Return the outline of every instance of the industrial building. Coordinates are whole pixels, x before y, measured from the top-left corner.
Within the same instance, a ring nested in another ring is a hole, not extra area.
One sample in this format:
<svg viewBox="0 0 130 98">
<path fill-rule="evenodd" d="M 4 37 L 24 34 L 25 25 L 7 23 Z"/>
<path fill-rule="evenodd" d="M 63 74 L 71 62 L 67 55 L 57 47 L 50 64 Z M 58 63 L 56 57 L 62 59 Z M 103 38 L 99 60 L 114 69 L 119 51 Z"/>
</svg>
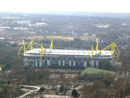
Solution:
<svg viewBox="0 0 130 98">
<path fill-rule="evenodd" d="M 50 48 L 43 48 L 43 44 L 39 45 L 40 48 L 34 48 L 33 44 L 34 42 L 32 41 L 28 44 L 24 43 L 23 48 L 24 52 L 23 53 L 19 52 L 22 50 L 20 49 L 21 50 L 17 53 L 19 54 L 23 54 L 23 58 L 24 66 L 26 67 L 30 66 L 35 67 L 52 68 L 61 69 L 61 68 L 68 69 L 68 68 L 73 69 L 83 69 L 89 67 L 98 67 L 100 66 L 99 62 L 102 61 L 110 61 L 108 62 L 113 63 L 113 61 L 117 60 L 120 54 L 120 53 L 115 43 L 113 43 L 104 48 L 100 50 L 98 50 L 98 41 L 97 43 L 96 50 L 93 49 L 93 45 L 91 46 L 91 50 L 71 50 L 57 49 L 53 49 L 53 40 L 51 43 Z M 30 49 L 27 49 L 28 48 Z"/>
</svg>

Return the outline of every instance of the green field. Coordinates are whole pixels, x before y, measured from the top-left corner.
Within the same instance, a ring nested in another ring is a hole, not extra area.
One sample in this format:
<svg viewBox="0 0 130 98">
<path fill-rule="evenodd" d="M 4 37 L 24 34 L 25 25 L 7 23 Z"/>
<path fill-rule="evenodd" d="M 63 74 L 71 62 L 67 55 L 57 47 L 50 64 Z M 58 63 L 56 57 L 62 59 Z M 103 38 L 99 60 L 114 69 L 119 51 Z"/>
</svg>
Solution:
<svg viewBox="0 0 130 98">
<path fill-rule="evenodd" d="M 36 36 L 28 37 L 25 39 L 36 40 L 34 39 L 41 40 L 48 39 L 53 40 L 54 39 L 67 40 L 73 41 L 75 38 L 74 37 L 66 36 L 56 36 L 53 35 L 49 36 Z M 80 40 L 93 39 L 97 37 L 92 36 L 79 36 L 76 38 L 79 38 Z"/>
<path fill-rule="evenodd" d="M 32 40 L 39 39 L 37 40 L 49 39 L 53 40 L 54 39 L 67 40 L 72 40 L 70 41 L 74 40 L 74 37 L 62 36 L 31 36 L 33 37 L 28 37 L 26 38 Z"/>
<path fill-rule="evenodd" d="M 99 73 L 103 74 L 107 74 L 116 75 L 116 72 L 104 70 L 95 68 L 87 68 L 87 69 L 82 72 L 81 71 L 81 76 L 88 74 L 101 74 Z"/>
</svg>

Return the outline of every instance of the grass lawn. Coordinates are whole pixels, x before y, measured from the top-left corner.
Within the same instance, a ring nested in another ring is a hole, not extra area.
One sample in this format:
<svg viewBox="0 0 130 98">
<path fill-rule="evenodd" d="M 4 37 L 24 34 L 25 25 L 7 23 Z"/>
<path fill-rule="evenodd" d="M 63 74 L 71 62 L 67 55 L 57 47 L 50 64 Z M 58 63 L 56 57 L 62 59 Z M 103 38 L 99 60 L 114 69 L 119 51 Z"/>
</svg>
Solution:
<svg viewBox="0 0 130 98">
<path fill-rule="evenodd" d="M 73 41 L 74 39 L 74 37 L 66 36 L 57 36 L 52 35 L 48 36 L 37 36 L 27 37 L 27 39 L 33 40 L 37 39 L 37 40 L 50 39 L 50 40 L 54 39 L 67 40 Z M 78 38 L 82 40 L 91 39 L 95 38 L 97 37 L 91 36 L 79 36 Z"/>
<path fill-rule="evenodd" d="M 27 37 L 27 39 L 31 39 L 32 40 L 36 39 L 40 40 L 47 39 L 52 39 L 50 40 L 55 39 L 68 40 L 72 40 L 70 41 L 74 40 L 74 37 L 62 36 L 34 36 L 32 37 Z"/>
<path fill-rule="evenodd" d="M 107 74 L 116 75 L 116 72 L 112 71 L 105 70 L 101 69 L 93 68 L 87 68 L 87 69 L 81 72 L 81 76 L 85 75 L 86 74 L 98 74 L 102 73 L 103 74 Z"/>
</svg>

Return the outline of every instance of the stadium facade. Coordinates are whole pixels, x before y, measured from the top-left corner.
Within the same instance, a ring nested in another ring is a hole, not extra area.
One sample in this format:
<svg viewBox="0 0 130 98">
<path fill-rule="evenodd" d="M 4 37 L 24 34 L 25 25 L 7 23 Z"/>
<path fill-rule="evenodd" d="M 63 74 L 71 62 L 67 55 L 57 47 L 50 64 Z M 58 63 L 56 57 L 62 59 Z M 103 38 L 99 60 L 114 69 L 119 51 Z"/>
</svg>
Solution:
<svg viewBox="0 0 130 98">
<path fill-rule="evenodd" d="M 34 67 L 53 68 L 57 68 L 62 69 L 62 68 L 79 69 L 83 69 L 89 67 L 99 67 L 100 65 L 100 61 L 107 61 L 111 63 L 113 63 L 114 60 L 117 60 L 120 54 L 119 50 L 117 48 L 115 43 L 113 43 L 104 48 L 100 50 L 99 51 L 97 46 L 96 45 L 96 50 L 93 49 L 93 45 L 91 46 L 91 50 L 71 50 L 57 49 L 53 49 L 53 44 L 52 42 L 50 48 L 43 48 L 42 44 L 40 48 L 33 48 L 31 43 L 31 49 L 27 50 L 26 48 L 26 44 L 25 43 L 23 48 L 24 50 L 23 57 L 24 55 L 23 60 L 24 66 L 27 67 L 31 66 Z"/>
<path fill-rule="evenodd" d="M 24 66 L 42 67 L 53 68 L 78 68 L 95 67 L 99 67 L 99 60 L 107 60 L 111 62 L 112 62 L 112 60 L 111 51 L 102 51 L 105 55 L 96 56 L 98 55 L 96 55 L 97 51 L 93 51 L 93 59 L 91 59 L 91 50 L 70 50 L 54 49 L 45 49 L 44 54 L 41 58 L 39 51 L 42 49 L 31 49 L 33 50 L 26 51 L 24 54 Z"/>
</svg>

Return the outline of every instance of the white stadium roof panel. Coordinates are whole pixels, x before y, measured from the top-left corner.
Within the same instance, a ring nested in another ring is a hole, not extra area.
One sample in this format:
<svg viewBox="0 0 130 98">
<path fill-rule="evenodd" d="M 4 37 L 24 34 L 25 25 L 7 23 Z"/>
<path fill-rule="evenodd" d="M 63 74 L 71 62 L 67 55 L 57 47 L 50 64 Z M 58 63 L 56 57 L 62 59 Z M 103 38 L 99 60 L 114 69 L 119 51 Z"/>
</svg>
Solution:
<svg viewBox="0 0 130 98">
<path fill-rule="evenodd" d="M 45 49 L 44 52 L 44 54 L 48 55 L 46 54 L 51 55 L 51 54 L 54 55 L 80 55 L 87 56 L 91 56 L 92 52 L 91 50 L 71 50 L 57 49 Z M 39 54 L 40 56 L 39 52 L 40 54 L 41 48 L 37 48 L 39 49 L 33 49 L 25 52 L 24 55 L 24 56 L 28 56 L 30 53 L 30 55 L 33 54 L 37 54 L 38 55 Z M 101 54 L 99 55 L 108 56 L 112 56 L 110 55 L 114 52 L 112 51 L 101 51 Z M 95 55 L 100 52 L 100 50 L 98 51 L 94 50 L 93 53 L 93 55 Z"/>
</svg>

